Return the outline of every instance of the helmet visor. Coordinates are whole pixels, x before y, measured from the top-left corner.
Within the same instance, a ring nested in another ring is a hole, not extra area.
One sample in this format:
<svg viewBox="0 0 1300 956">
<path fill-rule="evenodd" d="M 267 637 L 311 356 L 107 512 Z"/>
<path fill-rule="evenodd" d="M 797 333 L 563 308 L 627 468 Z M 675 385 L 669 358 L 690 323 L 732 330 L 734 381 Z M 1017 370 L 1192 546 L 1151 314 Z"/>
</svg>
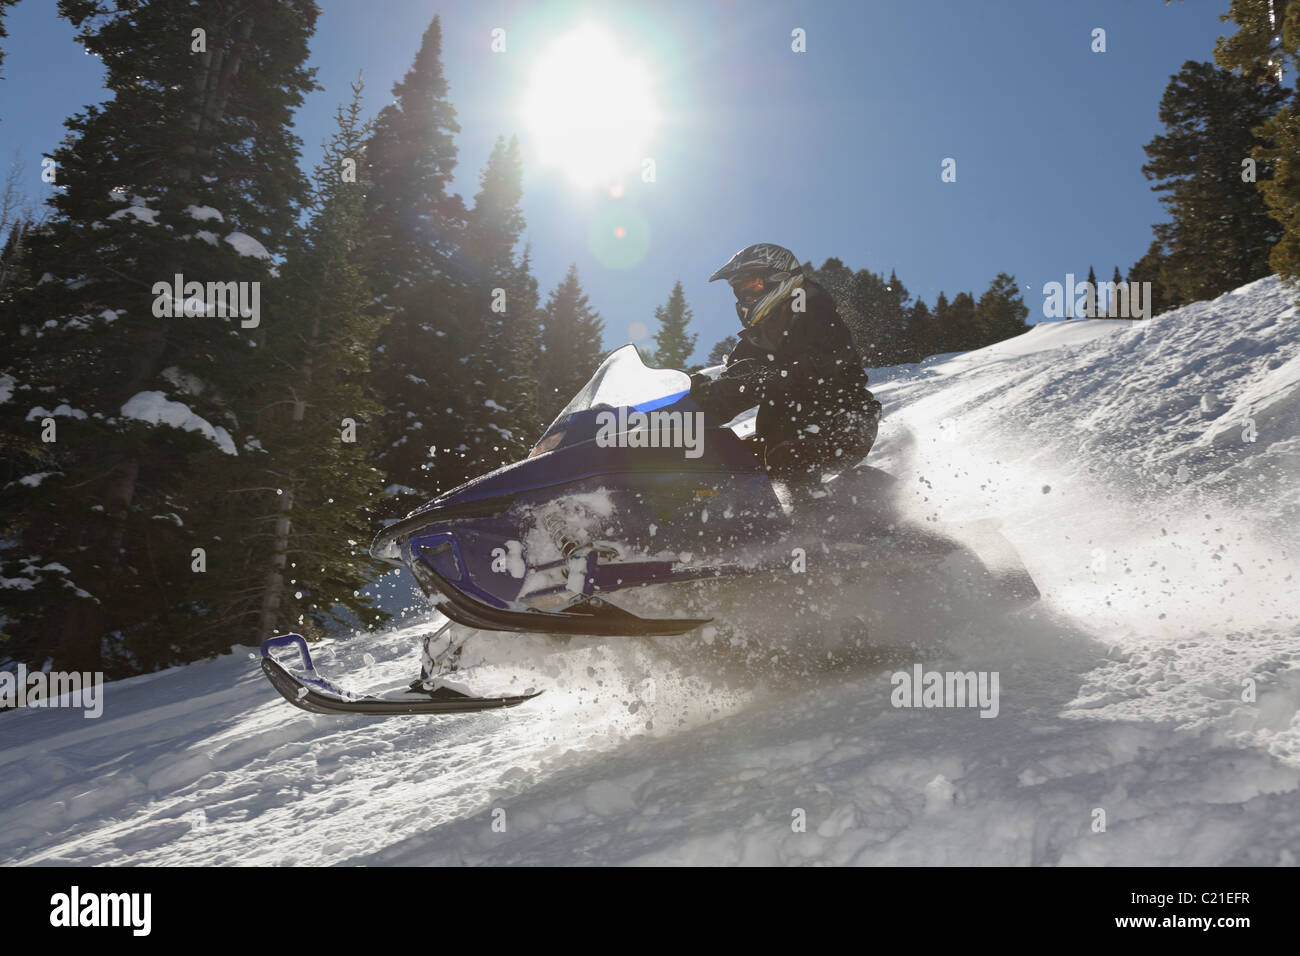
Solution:
<svg viewBox="0 0 1300 956">
<path fill-rule="evenodd" d="M 738 302 L 750 306 L 760 298 L 766 287 L 764 278 L 757 276 L 744 279 L 737 279 L 731 284 Z"/>
</svg>

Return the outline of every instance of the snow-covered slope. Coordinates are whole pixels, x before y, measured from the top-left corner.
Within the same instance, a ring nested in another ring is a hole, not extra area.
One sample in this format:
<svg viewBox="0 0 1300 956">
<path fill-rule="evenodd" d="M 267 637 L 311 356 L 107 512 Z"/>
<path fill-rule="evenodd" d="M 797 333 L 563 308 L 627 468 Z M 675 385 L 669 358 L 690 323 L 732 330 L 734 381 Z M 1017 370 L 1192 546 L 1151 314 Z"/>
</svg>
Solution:
<svg viewBox="0 0 1300 956">
<path fill-rule="evenodd" d="M 1300 335 L 1290 293 L 1270 279 L 1145 322 L 1094 320 L 1052 323 L 990 348 L 872 373 L 886 416 L 872 462 L 900 477 L 909 509 L 943 521 L 997 518 L 1044 592 L 1038 606 L 1010 617 L 971 621 L 951 635 L 897 634 L 887 663 L 766 689 L 691 667 L 691 644 L 670 655 L 650 643 L 487 636 L 470 656 L 484 690 L 535 683 L 552 689 L 523 708 L 468 717 L 375 721 L 305 715 L 276 698 L 247 652 L 108 686 L 102 720 L 59 709 L 0 715 L 0 863 L 732 863 L 1295 864 L 1300 853 L 1300 604 L 1295 596 L 1300 492 Z M 892 707 L 890 674 L 921 664 L 925 669 L 998 672 L 1001 707 L 993 720 L 972 709 L 904 709 Z M 324 665 L 375 691 L 400 686 L 415 668 L 416 643 L 428 624 L 335 642 L 322 651 Z"/>
</svg>

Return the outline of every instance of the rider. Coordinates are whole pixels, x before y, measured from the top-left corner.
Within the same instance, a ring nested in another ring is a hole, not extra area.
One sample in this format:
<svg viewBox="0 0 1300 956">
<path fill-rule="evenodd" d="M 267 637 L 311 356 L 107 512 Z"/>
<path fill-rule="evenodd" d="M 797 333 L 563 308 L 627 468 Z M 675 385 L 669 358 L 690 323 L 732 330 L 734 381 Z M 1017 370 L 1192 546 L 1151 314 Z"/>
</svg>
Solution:
<svg viewBox="0 0 1300 956">
<path fill-rule="evenodd" d="M 881 405 L 867 388 L 867 376 L 848 330 L 839 317 L 830 294 L 806 276 L 793 253 L 775 244 L 759 243 L 738 252 L 708 280 L 727 279 L 736 295 L 736 310 L 744 329 L 716 380 L 698 372 L 692 376 L 691 397 L 720 421 L 728 421 L 744 410 L 758 405 L 756 432 L 759 458 L 772 478 L 815 488 L 823 471 L 839 471 L 858 462 L 868 454 L 877 434 Z"/>
</svg>

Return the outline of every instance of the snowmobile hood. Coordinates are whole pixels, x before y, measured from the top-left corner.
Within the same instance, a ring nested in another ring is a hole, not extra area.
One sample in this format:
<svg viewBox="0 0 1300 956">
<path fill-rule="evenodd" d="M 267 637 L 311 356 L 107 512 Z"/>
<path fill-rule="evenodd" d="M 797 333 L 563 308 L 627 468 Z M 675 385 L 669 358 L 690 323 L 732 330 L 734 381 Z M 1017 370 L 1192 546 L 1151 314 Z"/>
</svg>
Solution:
<svg viewBox="0 0 1300 956">
<path fill-rule="evenodd" d="M 400 542 L 403 537 L 434 522 L 458 519 L 488 517 L 499 514 L 509 509 L 519 492 L 542 486 L 550 479 L 557 483 L 565 479 L 558 475 L 548 475 L 551 469 L 535 467 L 534 462 L 541 462 L 540 458 L 511 463 L 488 474 L 471 480 L 421 506 L 379 533 L 370 548 L 372 558 L 401 564 Z"/>
<path fill-rule="evenodd" d="M 676 410 L 693 415 L 702 411 L 689 397 L 690 378 L 678 370 L 646 368 L 635 346 L 626 345 L 610 354 L 544 433 L 530 457 L 471 480 L 429 502 L 383 530 L 369 549 L 373 558 L 401 564 L 401 539 L 436 522 L 489 518 L 506 512 L 525 491 L 534 500 L 551 488 L 557 497 L 575 480 L 598 475 L 691 471 L 746 472 L 761 470 L 752 454 L 737 442 L 705 442 L 702 456 L 684 460 L 680 449 L 630 449 L 617 445 L 607 447 L 597 439 L 604 415 L 626 411 Z"/>
</svg>

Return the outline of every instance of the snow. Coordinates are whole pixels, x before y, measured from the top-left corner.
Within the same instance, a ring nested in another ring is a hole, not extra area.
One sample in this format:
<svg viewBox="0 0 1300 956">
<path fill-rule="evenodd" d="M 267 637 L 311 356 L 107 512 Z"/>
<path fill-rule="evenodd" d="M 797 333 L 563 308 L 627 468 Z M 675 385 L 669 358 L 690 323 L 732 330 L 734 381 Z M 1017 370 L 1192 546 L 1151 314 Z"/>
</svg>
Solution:
<svg viewBox="0 0 1300 956">
<path fill-rule="evenodd" d="M 63 402 L 52 411 L 48 411 L 38 405 L 29 410 L 26 417 L 27 421 L 49 417 L 70 417 L 76 419 L 87 419 L 87 413 L 83 410 L 71 407 Z"/>
<path fill-rule="evenodd" d="M 187 431 L 198 432 L 228 455 L 237 455 L 233 441 L 227 430 L 219 426 L 213 426 L 182 403 L 170 400 L 160 391 L 143 391 L 129 398 L 120 409 L 124 417 L 154 424 L 164 424 Z"/>
<path fill-rule="evenodd" d="M 210 206 L 199 206 L 192 204 L 185 208 L 186 213 L 196 220 L 203 221 L 214 220 L 220 222 L 224 222 L 224 218 L 218 210 Z"/>
<path fill-rule="evenodd" d="M 158 211 L 148 208 L 139 197 L 133 197 L 133 204 L 108 215 L 107 220 L 112 221 L 121 220 L 128 216 L 152 226 L 157 225 Z"/>
<path fill-rule="evenodd" d="M 384 488 L 381 494 L 390 496 L 402 494 L 417 496 L 420 494 L 418 490 L 411 487 L 395 483 Z"/>
<path fill-rule="evenodd" d="M 0 374 L 0 403 L 8 402 L 12 397 L 14 389 L 17 384 L 16 380 L 9 374 Z"/>
<path fill-rule="evenodd" d="M 271 260 L 272 256 L 259 241 L 241 232 L 235 231 L 225 237 L 224 241 L 228 243 L 242 256 L 247 256 L 265 260 Z"/>
<path fill-rule="evenodd" d="M 183 371 L 178 366 L 170 366 L 162 370 L 160 376 L 175 387 L 191 395 L 200 396 L 206 387 L 202 379 L 191 373 Z"/>
<path fill-rule="evenodd" d="M 38 580 L 35 576 L 37 572 L 55 572 L 65 576 L 60 580 L 62 586 L 72 591 L 76 596 L 98 601 L 66 577 L 72 572 L 68 567 L 58 562 L 49 562 L 38 567 L 40 557 L 29 557 L 22 560 L 21 572 L 32 577 L 7 578 L 0 576 L 0 588 L 8 588 L 20 590 L 29 590 L 34 587 Z M 4 757 L 0 756 L 1 763 Z M 48 666 L 42 669 L 48 670 Z"/>
<path fill-rule="evenodd" d="M 1284 865 L 1300 863 L 1300 611 L 1295 600 L 1296 522 L 1300 515 L 1300 339 L 1290 292 L 1272 279 L 1144 321 L 1086 320 L 1046 324 L 990 348 L 870 373 L 886 412 L 871 462 L 897 476 L 914 515 L 946 522 L 996 519 L 1044 592 L 1039 604 L 1013 615 L 974 619 L 940 636 L 919 629 L 888 636 L 882 663 L 802 676 L 760 669 L 746 642 L 768 636 L 712 625 L 676 639 L 621 641 L 508 634 L 471 637 L 458 675 L 481 693 L 547 691 L 519 708 L 464 717 L 368 720 L 310 715 L 290 708 L 262 678 L 252 650 L 106 685 L 103 718 L 89 721 L 73 710 L 22 710 L 0 716 L 0 764 L 23 768 L 0 777 L 0 864 L 295 865 L 639 864 Z M 374 634 L 330 638 L 312 648 L 321 668 L 358 690 L 381 693 L 404 687 L 416 671 L 420 638 L 442 620 L 427 609 L 414 622 Z M 927 671 L 998 673 L 1000 697 L 996 719 L 971 708 L 893 707 L 891 674 L 919 665 Z M 817 646 L 818 633 L 783 633 L 773 614 L 776 639 Z M 598 526 L 601 500 L 585 502 Z"/>
</svg>

